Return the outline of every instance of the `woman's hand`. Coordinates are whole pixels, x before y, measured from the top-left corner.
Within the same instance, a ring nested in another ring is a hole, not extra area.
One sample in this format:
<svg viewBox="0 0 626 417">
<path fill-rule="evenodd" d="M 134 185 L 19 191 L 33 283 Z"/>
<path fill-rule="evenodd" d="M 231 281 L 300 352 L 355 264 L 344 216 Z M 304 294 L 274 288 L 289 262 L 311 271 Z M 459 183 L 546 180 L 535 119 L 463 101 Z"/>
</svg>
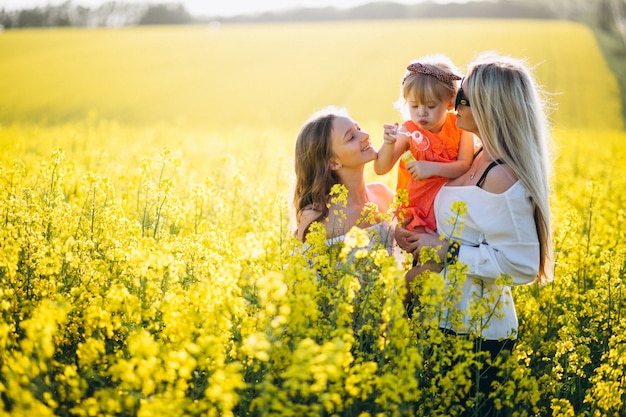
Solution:
<svg viewBox="0 0 626 417">
<path fill-rule="evenodd" d="M 417 249 L 417 243 L 416 241 L 418 233 L 413 231 L 408 230 L 405 226 L 412 220 L 412 217 L 408 217 L 410 218 L 404 219 L 403 223 L 396 226 L 394 232 L 394 237 L 396 242 L 400 248 L 407 252 L 412 253 Z"/>
<path fill-rule="evenodd" d="M 408 217 L 402 224 L 395 227 L 394 234 L 395 241 L 401 249 L 412 254 L 418 260 L 420 252 L 423 247 L 431 247 L 437 250 L 438 255 L 442 261 L 445 261 L 449 244 L 447 241 L 442 241 L 439 234 L 433 230 L 427 229 L 421 232 L 408 230 L 405 226 L 412 220 L 412 217 Z"/>
<path fill-rule="evenodd" d="M 415 237 L 416 248 L 414 252 L 412 252 L 414 256 L 419 257 L 420 250 L 424 247 L 431 247 L 437 250 L 437 252 L 442 262 L 445 261 L 445 257 L 447 254 L 447 250 L 449 245 L 446 241 L 442 241 L 439 234 L 432 230 L 426 228 L 426 231 L 422 233 L 415 233 Z"/>
</svg>

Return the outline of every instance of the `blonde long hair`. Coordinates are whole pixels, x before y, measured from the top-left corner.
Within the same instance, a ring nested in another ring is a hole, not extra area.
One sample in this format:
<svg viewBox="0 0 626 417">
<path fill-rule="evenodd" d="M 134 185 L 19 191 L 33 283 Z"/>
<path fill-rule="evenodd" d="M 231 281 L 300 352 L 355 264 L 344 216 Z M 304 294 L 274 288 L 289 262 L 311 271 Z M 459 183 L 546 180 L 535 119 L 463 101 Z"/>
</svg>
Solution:
<svg viewBox="0 0 626 417">
<path fill-rule="evenodd" d="M 493 158 L 501 158 L 514 172 L 531 196 L 535 211 L 535 220 L 540 246 L 540 262 L 538 278 L 541 283 L 552 278 L 552 235 L 550 217 L 550 186 L 549 182 L 551 162 L 549 150 L 549 126 L 541 91 L 525 62 L 514 58 L 489 53 L 481 56 L 469 66 L 467 78 L 469 101 L 484 149 Z"/>
</svg>

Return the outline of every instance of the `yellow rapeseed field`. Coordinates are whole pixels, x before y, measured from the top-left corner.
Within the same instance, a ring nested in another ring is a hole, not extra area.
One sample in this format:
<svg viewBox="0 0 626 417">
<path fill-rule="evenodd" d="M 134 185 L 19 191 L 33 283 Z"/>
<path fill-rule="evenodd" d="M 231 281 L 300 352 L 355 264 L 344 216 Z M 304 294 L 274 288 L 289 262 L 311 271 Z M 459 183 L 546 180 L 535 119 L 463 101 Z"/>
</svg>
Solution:
<svg viewBox="0 0 626 417">
<path fill-rule="evenodd" d="M 503 383 L 494 388 L 494 401 L 506 416 L 614 416 L 626 414 L 626 331 L 625 258 L 626 156 L 618 86 L 587 27 L 567 22 L 549 21 L 451 19 L 291 24 L 1 31 L 0 36 L 0 405 L 0 416 L 363 416 L 460 415 L 464 409 L 477 416 L 484 398 L 466 398 L 478 359 L 464 338 L 442 339 L 433 318 L 441 306 L 454 301 L 443 297 L 437 279 L 423 285 L 418 315 L 408 319 L 402 305 L 403 275 L 384 251 L 372 250 L 363 257 L 363 236 L 355 235 L 342 249 L 326 248 L 319 233 L 310 234 L 316 258 L 300 255 L 290 219 L 293 144 L 298 128 L 311 113 L 327 105 L 345 106 L 379 145 L 382 124 L 400 119 L 393 106 L 406 63 L 425 54 L 445 53 L 462 69 L 477 54 L 488 49 L 528 59 L 552 104 L 554 143 L 553 211 L 557 256 L 554 282 L 514 288 L 520 321 L 520 337 L 511 356 L 502 358 Z M 370 171 L 367 175 L 395 187 L 394 175 L 378 178 Z"/>
</svg>

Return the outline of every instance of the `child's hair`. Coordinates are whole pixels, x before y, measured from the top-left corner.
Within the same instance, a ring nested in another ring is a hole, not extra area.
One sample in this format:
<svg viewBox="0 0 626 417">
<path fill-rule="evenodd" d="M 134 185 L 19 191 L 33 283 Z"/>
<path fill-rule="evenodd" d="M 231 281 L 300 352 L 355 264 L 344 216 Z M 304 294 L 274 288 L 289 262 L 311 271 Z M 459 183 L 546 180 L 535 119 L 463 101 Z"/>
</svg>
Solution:
<svg viewBox="0 0 626 417">
<path fill-rule="evenodd" d="M 411 62 L 404 74 L 400 90 L 400 95 L 398 99 L 395 103 L 395 107 L 400 111 L 405 119 L 409 118 L 406 106 L 408 98 L 412 98 L 422 103 L 426 103 L 434 101 L 443 102 L 450 101 L 455 97 L 458 86 L 458 81 L 462 78 L 456 74 L 457 69 L 449 58 L 444 55 L 439 54 L 425 56 L 417 60 Z"/>
</svg>

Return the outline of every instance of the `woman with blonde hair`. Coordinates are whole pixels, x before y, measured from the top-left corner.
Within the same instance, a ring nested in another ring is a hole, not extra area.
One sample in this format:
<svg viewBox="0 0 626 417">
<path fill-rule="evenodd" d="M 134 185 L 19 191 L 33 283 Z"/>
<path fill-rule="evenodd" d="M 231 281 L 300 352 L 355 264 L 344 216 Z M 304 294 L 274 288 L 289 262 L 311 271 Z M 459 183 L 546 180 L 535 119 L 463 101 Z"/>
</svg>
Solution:
<svg viewBox="0 0 626 417">
<path fill-rule="evenodd" d="M 517 336 L 518 321 L 510 286 L 528 284 L 537 280 L 543 282 L 551 278 L 552 251 L 549 194 L 550 165 L 548 124 L 540 89 L 526 64 L 511 57 L 488 54 L 481 57 L 470 65 L 456 96 L 457 126 L 478 136 L 483 146 L 476 153 L 469 170 L 458 178 L 448 181 L 435 198 L 437 232 L 416 233 L 397 227 L 395 235 L 399 246 L 416 255 L 425 247 L 435 248 L 442 262 L 437 268 L 445 277 L 453 262 L 461 262 L 467 267 L 465 280 L 454 290 L 447 281 L 448 291 L 460 291 L 460 298 L 442 316 L 439 327 L 448 334 L 474 337 L 480 350 L 489 352 L 493 360 L 500 351 L 511 349 Z M 492 365 L 480 374 L 484 377 L 474 384 L 473 389 L 487 396 L 498 369 Z M 493 415 L 492 404 L 487 402 L 480 415 Z M 459 313 L 461 319 L 454 322 L 448 321 L 452 308 Z M 481 303 L 489 305 L 481 310 L 472 307 Z M 457 203 L 462 202 L 462 211 Z"/>
</svg>

